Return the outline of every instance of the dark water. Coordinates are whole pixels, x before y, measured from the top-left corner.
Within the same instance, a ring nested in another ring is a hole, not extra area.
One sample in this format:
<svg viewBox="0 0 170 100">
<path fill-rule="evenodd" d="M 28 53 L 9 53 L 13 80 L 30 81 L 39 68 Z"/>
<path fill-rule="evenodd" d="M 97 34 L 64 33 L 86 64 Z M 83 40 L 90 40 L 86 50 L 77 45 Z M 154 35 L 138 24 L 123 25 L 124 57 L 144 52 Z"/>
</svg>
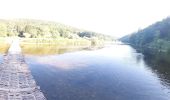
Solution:
<svg viewBox="0 0 170 100">
<path fill-rule="evenodd" d="M 148 58 L 147 60 L 141 53 L 137 53 L 134 49 L 129 46 L 125 45 L 115 45 L 97 50 L 90 51 L 82 50 L 84 51 L 71 52 L 63 54 L 49 55 L 42 56 L 28 55 L 26 56 L 26 60 L 29 65 L 33 75 L 37 82 L 40 86 L 45 95 L 48 100 L 170 100 L 170 67 L 160 64 L 155 63 L 157 62 L 151 63 L 152 59 Z"/>
</svg>

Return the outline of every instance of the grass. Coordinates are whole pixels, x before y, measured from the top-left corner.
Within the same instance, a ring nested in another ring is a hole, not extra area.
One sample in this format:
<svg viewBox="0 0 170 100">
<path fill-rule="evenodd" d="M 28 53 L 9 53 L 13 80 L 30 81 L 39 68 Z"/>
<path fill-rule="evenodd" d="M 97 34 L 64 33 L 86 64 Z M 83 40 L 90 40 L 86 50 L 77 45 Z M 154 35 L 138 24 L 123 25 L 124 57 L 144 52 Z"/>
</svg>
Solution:
<svg viewBox="0 0 170 100">
<path fill-rule="evenodd" d="M 93 47 L 98 46 L 102 46 L 102 41 L 96 40 L 96 41 L 94 40 L 82 39 L 75 39 L 59 38 L 28 38 L 19 38 L 20 40 L 20 45 L 23 51 L 23 53 L 28 54 L 58 54 L 64 52 L 68 50 L 72 50 L 74 51 L 79 49 L 86 48 L 93 46 Z M 10 44 L 11 43 L 13 39 L 17 38 L 19 37 L 8 38 L 10 37 L 3 38 L 5 37 L 0 37 L 0 53 L 6 53 L 9 48 Z"/>
<path fill-rule="evenodd" d="M 22 38 L 21 41 L 21 45 L 24 44 L 35 44 L 39 45 L 44 44 L 50 45 L 63 46 L 91 46 L 91 41 L 84 39 L 71 39 L 61 38 L 57 39 L 49 38 Z"/>
<path fill-rule="evenodd" d="M 7 53 L 8 50 L 10 46 L 10 43 L 9 38 L 0 38 L 0 53 L 2 54 Z"/>
</svg>

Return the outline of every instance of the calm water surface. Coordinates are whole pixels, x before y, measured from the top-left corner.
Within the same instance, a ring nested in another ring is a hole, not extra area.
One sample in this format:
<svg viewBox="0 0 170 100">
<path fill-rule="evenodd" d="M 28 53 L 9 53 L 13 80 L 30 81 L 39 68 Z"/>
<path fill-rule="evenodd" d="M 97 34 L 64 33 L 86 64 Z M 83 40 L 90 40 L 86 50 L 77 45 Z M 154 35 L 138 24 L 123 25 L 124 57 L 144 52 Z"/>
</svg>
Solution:
<svg viewBox="0 0 170 100">
<path fill-rule="evenodd" d="M 96 50 L 91 51 L 87 50 L 83 50 L 74 52 L 68 52 L 63 54 L 43 55 L 26 55 L 26 61 L 29 65 L 32 73 L 38 84 L 41 88 L 48 100 L 170 100 L 170 87 L 169 82 L 170 78 L 170 71 L 165 72 L 161 73 L 158 68 L 153 68 L 154 65 L 149 64 L 144 60 L 144 56 L 140 53 L 137 53 L 134 49 L 129 46 L 125 45 L 115 45 Z M 159 67 L 164 68 L 164 65 Z"/>
</svg>

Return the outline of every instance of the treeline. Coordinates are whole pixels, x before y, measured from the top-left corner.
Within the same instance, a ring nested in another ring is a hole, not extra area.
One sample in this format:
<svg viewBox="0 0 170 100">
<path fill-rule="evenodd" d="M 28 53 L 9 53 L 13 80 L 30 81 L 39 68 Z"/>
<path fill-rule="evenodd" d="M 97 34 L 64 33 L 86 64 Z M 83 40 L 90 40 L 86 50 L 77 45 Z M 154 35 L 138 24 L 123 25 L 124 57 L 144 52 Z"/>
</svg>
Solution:
<svg viewBox="0 0 170 100">
<path fill-rule="evenodd" d="M 130 35 L 128 35 L 120 39 L 121 40 L 124 42 L 127 42 L 136 47 L 140 49 L 145 50 L 143 49 L 152 50 L 154 52 L 164 52 L 170 55 L 170 17 L 169 17 L 165 19 L 164 19 L 161 21 L 157 22 L 154 24 L 153 24 L 146 28 L 138 31 Z"/>
<path fill-rule="evenodd" d="M 113 38 L 109 36 L 93 32 L 79 29 L 73 27 L 58 23 L 54 22 L 47 21 L 35 20 L 21 19 L 18 19 L 14 20 L 0 20 L 0 37 L 7 37 L 16 36 L 30 38 L 60 38 L 77 39 L 81 38 L 88 39 L 92 39 L 94 38 L 102 40 L 113 40 Z"/>
</svg>

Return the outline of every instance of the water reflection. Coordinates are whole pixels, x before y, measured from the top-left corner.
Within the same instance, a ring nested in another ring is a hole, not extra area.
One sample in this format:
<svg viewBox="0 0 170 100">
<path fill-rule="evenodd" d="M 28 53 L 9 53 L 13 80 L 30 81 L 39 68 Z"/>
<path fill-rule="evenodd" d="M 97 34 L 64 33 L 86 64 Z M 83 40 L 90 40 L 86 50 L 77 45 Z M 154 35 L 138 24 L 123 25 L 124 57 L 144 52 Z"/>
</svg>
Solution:
<svg viewBox="0 0 170 100">
<path fill-rule="evenodd" d="M 164 79 L 160 78 L 158 73 L 155 73 L 151 67 L 154 65 L 148 63 L 144 60 L 144 56 L 142 54 L 138 53 L 132 48 L 128 46 L 124 45 L 115 45 L 110 47 L 109 47 L 98 50 L 90 51 L 86 51 L 86 50 L 58 55 L 47 55 L 43 56 L 27 55 L 26 58 L 27 63 L 30 65 L 31 72 L 37 81 L 48 100 L 169 100 L 170 96 L 169 89 L 167 85 L 161 84 L 164 83 Z M 169 76 L 169 72 L 167 69 L 168 73 L 167 75 Z M 167 73 L 162 72 L 163 75 Z M 162 70 L 161 68 L 156 70 Z"/>
<path fill-rule="evenodd" d="M 67 52 L 79 51 L 83 49 L 88 49 L 88 47 L 72 46 L 63 47 L 55 45 L 45 44 L 21 44 L 21 47 L 24 54 L 35 55 L 48 55 L 57 54 L 61 54 Z"/>
<path fill-rule="evenodd" d="M 148 54 L 149 52 L 149 50 L 147 54 L 145 54 L 145 61 L 149 66 L 150 64 L 150 67 L 158 76 L 162 82 L 163 85 L 167 85 L 167 88 L 168 86 L 170 90 L 170 63 L 169 61 L 170 59 L 168 59 L 170 56 L 168 55 L 166 55 L 162 53 L 157 54 L 159 53 L 152 55 L 153 54 Z M 164 60 L 165 59 L 167 60 Z"/>
</svg>

